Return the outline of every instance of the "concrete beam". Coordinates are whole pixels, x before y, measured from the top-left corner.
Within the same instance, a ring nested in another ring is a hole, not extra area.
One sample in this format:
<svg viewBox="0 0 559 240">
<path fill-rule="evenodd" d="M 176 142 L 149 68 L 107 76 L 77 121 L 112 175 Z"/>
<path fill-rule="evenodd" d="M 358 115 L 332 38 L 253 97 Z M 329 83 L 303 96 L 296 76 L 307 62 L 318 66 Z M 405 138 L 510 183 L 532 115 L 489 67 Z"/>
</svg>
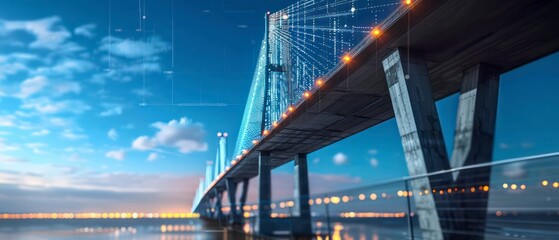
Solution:
<svg viewBox="0 0 559 240">
<path fill-rule="evenodd" d="M 257 220 L 257 232 L 261 234 L 270 234 L 273 230 L 269 224 L 269 220 L 271 217 L 271 203 L 272 199 L 271 184 L 271 156 L 270 152 L 261 151 L 259 154 L 259 209 L 258 207 L 259 214 Z"/>
<path fill-rule="evenodd" d="M 223 218 L 222 205 L 222 198 L 223 192 L 216 189 L 214 189 L 215 193 L 214 217 L 219 220 L 220 220 Z"/>
<path fill-rule="evenodd" d="M 299 228 L 302 232 L 298 232 L 297 234 L 311 235 L 312 233 L 311 214 L 309 202 L 309 184 L 307 162 L 307 158 L 306 154 L 297 154 L 294 163 L 294 202 L 293 217 L 298 217 L 300 225 Z"/>
<path fill-rule="evenodd" d="M 499 80 L 501 72 L 498 68 L 481 63 L 469 68 L 464 71 L 458 107 L 453 151 L 450 165 L 454 168 L 475 164 L 490 162 L 492 158 L 499 87 Z M 457 235 L 453 238 L 468 239 L 482 239 L 485 231 L 487 212 L 488 191 L 477 191 L 473 193 L 458 195 L 455 208 L 463 221 L 458 222 L 456 232 L 473 233 L 473 235 Z M 489 185 L 491 172 L 491 167 L 464 170 L 459 172 L 453 172 L 453 176 L 456 186 L 469 188 L 474 185 Z"/>
<path fill-rule="evenodd" d="M 449 169 L 450 167 L 445 149 L 443 137 L 428 75 L 426 60 L 418 53 L 398 48 L 383 60 L 383 66 L 401 139 L 410 176 L 419 175 Z M 442 229 L 450 229 L 453 216 L 447 211 L 441 210 L 449 207 L 447 199 L 443 199 L 437 194 L 429 194 L 415 197 L 416 213 L 419 221 L 423 239 L 443 239 Z M 443 175 L 410 181 L 411 188 L 416 192 L 431 192 L 432 188 L 439 189 L 445 189 L 449 187 L 451 177 Z"/>
<path fill-rule="evenodd" d="M 246 203 L 247 196 L 249 184 L 249 180 L 251 179 L 246 178 L 242 180 L 243 184 L 243 188 L 242 189 L 240 199 L 240 215 L 242 219 L 244 216 L 244 207 Z"/>
<path fill-rule="evenodd" d="M 237 182 L 232 179 L 228 178 L 227 180 L 226 178 L 226 184 L 229 202 L 230 202 L 230 210 L 229 217 L 230 215 L 229 223 L 233 225 L 240 224 L 240 218 L 238 212 L 237 213 L 236 198 Z"/>
</svg>

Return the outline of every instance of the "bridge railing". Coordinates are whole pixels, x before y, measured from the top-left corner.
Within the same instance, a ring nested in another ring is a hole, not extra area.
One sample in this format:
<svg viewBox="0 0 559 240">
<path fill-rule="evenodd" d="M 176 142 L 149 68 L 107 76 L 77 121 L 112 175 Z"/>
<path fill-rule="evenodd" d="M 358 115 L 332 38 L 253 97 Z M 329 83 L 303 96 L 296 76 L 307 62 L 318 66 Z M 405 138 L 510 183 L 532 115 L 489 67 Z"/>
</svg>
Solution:
<svg viewBox="0 0 559 240">
<path fill-rule="evenodd" d="M 418 176 L 394 180 L 364 187 L 309 196 L 313 231 L 318 239 L 352 239 L 439 239 L 443 237 L 455 239 L 481 239 L 484 235 L 486 239 L 555 239 L 559 234 L 559 170 L 559 153 L 550 154 L 489 163 Z M 295 216 L 295 199 L 285 199 L 271 202 L 272 217 L 286 220 L 286 229 L 278 229 L 278 232 L 290 233 L 289 223 Z M 258 203 L 246 204 L 244 209 L 245 231 L 253 231 L 258 211 Z M 437 183 L 437 177 L 459 172 L 465 173 L 470 171 L 463 182 Z M 415 187 L 430 179 L 432 188 L 428 189 L 419 189 Z M 484 177 L 490 177 L 489 183 L 477 181 Z M 222 209 L 228 211 L 228 205 Z"/>
</svg>

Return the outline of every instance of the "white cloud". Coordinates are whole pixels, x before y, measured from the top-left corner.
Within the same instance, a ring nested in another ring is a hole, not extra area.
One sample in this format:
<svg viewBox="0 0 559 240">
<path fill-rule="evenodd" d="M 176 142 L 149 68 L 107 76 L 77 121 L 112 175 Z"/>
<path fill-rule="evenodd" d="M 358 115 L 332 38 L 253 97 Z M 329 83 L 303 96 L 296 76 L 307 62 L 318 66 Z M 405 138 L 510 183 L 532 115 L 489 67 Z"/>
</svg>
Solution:
<svg viewBox="0 0 559 240">
<path fill-rule="evenodd" d="M 119 137 L 119 135 L 115 129 L 113 128 L 111 128 L 108 132 L 107 134 L 108 138 L 114 141 L 115 140 Z"/>
<path fill-rule="evenodd" d="M 156 153 L 150 153 L 148 157 L 147 156 L 147 161 L 151 161 L 150 162 L 154 161 L 158 159 L 158 154 Z"/>
<path fill-rule="evenodd" d="M 100 48 L 101 50 L 109 52 L 113 55 L 129 58 L 137 58 L 150 56 L 170 50 L 170 45 L 162 40 L 158 37 L 149 38 L 146 42 L 142 41 L 138 41 L 130 39 L 124 39 L 113 37 L 105 37 L 102 41 L 102 45 Z"/>
<path fill-rule="evenodd" d="M 74 30 L 74 34 L 83 36 L 88 38 L 92 38 L 95 34 L 92 32 L 95 30 L 96 26 L 95 24 L 87 24 L 78 27 Z"/>
<path fill-rule="evenodd" d="M 87 72 L 95 68 L 94 64 L 88 61 L 79 59 L 69 58 L 64 58 L 55 64 L 51 66 L 46 66 L 40 67 L 35 70 L 31 71 L 31 75 L 47 75 L 51 76 L 54 75 L 59 76 L 59 75 L 68 77 L 72 76 L 77 73 L 82 73 Z"/>
<path fill-rule="evenodd" d="M 26 102 L 20 106 L 24 109 L 31 109 L 36 111 L 42 114 L 50 114 L 69 113 L 80 114 L 90 109 L 91 108 L 80 100 L 68 100 L 58 101 L 54 102 L 47 98 L 40 98 L 38 99 L 34 99 Z"/>
<path fill-rule="evenodd" d="M 184 117 L 179 120 L 172 120 L 167 123 L 159 122 L 153 123 L 152 127 L 157 128 L 158 130 L 154 137 L 150 138 L 147 136 L 138 137 L 132 144 L 132 148 L 139 150 L 146 150 L 151 149 L 159 145 L 164 146 L 177 148 L 182 153 L 188 153 L 198 151 L 206 151 L 208 147 L 206 142 L 204 140 L 205 132 L 201 123 L 193 123 L 185 117 Z"/>
<path fill-rule="evenodd" d="M 50 134 L 50 131 L 46 129 L 42 129 L 42 130 L 32 132 L 31 134 L 34 136 L 44 136 Z"/>
<path fill-rule="evenodd" d="M 27 162 L 27 160 L 20 158 L 6 155 L 0 154 L 0 163 L 20 163 Z"/>
<path fill-rule="evenodd" d="M 334 164 L 338 165 L 342 165 L 347 163 L 348 159 L 347 155 L 341 152 L 339 152 L 333 156 L 333 158 Z"/>
<path fill-rule="evenodd" d="M 27 98 L 35 94 L 40 91 L 47 85 L 48 81 L 44 76 L 35 76 L 35 77 L 24 80 L 20 85 L 20 89 L 19 93 L 16 94 L 17 97 L 22 98 Z"/>
<path fill-rule="evenodd" d="M 5 116 L 0 116 L 0 127 L 15 127 L 16 125 L 15 120 L 16 122 L 16 117 L 12 115 L 3 115 Z"/>
<path fill-rule="evenodd" d="M 157 146 L 157 143 L 151 139 L 147 136 L 141 136 L 139 137 L 133 141 L 132 146 L 132 148 L 138 150 L 143 151 L 152 149 Z"/>
<path fill-rule="evenodd" d="M 318 158 L 314 158 L 313 160 L 313 164 L 318 164 L 320 161 L 320 159 Z"/>
<path fill-rule="evenodd" d="M 78 94 L 82 91 L 80 83 L 71 81 L 67 81 L 69 82 L 64 82 L 56 84 L 54 87 L 54 95 L 57 96 L 61 96 L 70 93 Z"/>
<path fill-rule="evenodd" d="M 28 32 L 35 36 L 35 40 L 29 45 L 32 48 L 55 50 L 61 47 L 71 35 L 64 27 L 59 24 L 61 20 L 58 16 L 54 16 L 37 20 L 27 21 L 10 21 L 0 20 L 0 25 L 4 25 L 4 31 L 0 31 L 0 34 L 5 34 L 11 32 L 20 30 Z"/>
<path fill-rule="evenodd" d="M 123 107 L 115 104 L 103 104 L 105 110 L 99 113 L 99 116 L 104 117 L 114 116 L 121 115 L 123 111 Z"/>
<path fill-rule="evenodd" d="M 78 140 L 87 138 L 88 136 L 83 134 L 74 132 L 74 131 L 67 129 L 64 129 L 60 135 L 64 138 L 71 140 Z"/>
<path fill-rule="evenodd" d="M 368 154 L 372 155 L 376 155 L 378 152 L 378 150 L 376 149 L 369 149 L 368 152 Z"/>
<path fill-rule="evenodd" d="M 9 143 L 6 143 L 5 139 L 0 138 L 0 152 L 12 151 L 16 151 L 20 149 L 18 146 L 7 144 Z"/>
<path fill-rule="evenodd" d="M 378 159 L 374 158 L 371 158 L 370 161 L 371 166 L 374 168 L 376 168 L 378 165 Z"/>
<path fill-rule="evenodd" d="M 121 150 L 116 150 L 110 151 L 105 154 L 106 157 L 109 158 L 121 161 L 124 160 L 125 156 L 125 150 L 123 149 L 119 149 Z"/>
</svg>

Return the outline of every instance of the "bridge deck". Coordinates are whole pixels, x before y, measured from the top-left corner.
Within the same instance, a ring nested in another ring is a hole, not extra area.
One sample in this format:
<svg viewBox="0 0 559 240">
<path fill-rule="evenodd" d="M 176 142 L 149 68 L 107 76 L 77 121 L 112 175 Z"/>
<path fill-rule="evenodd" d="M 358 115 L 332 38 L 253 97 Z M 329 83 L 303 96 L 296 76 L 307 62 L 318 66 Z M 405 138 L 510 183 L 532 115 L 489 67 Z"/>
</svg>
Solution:
<svg viewBox="0 0 559 240">
<path fill-rule="evenodd" d="M 416 3 L 409 16 L 405 14 L 400 16 L 384 31 L 378 40 L 369 41 L 347 66 L 339 69 L 328 79 L 323 87 L 302 104 L 283 121 L 239 162 L 228 171 L 223 178 L 250 178 L 258 176 L 258 151 L 272 151 L 273 167 L 277 167 L 293 159 L 294 153 L 309 153 L 322 148 L 382 122 L 394 116 L 381 62 L 383 58 L 396 47 L 407 47 L 424 52 L 429 65 L 429 73 L 432 81 L 435 98 L 440 99 L 459 91 L 460 83 L 464 69 L 477 63 L 482 62 L 499 67 L 505 72 L 531 62 L 559 50 L 559 1 L 535 0 L 470 0 L 466 1 L 452 0 L 423 0 Z M 220 180 L 215 186 L 224 189 L 224 181 Z M 409 42 L 408 46 L 408 20 L 409 24 Z"/>
</svg>

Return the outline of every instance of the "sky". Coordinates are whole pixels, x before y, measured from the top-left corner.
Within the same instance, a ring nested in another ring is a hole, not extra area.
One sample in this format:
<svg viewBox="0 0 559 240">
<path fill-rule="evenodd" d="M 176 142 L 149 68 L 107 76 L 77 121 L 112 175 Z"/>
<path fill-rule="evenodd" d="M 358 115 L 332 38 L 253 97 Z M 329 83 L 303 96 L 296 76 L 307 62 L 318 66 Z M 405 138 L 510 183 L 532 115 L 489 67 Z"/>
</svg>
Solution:
<svg viewBox="0 0 559 240">
<path fill-rule="evenodd" d="M 75 212 L 104 211 L 190 211 L 191 200 L 199 180 L 203 176 L 206 161 L 214 159 L 217 145 L 216 132 L 228 132 L 230 156 L 237 135 L 264 31 L 264 12 L 282 9 L 292 1 L 259 0 L 241 1 L 162 1 L 110 0 L 96 1 L 86 0 L 62 1 L 21 0 L 0 2 L 0 212 L 70 211 Z M 494 155 L 494 161 L 511 158 L 553 152 L 559 149 L 555 136 L 559 131 L 559 97 L 556 93 L 559 88 L 559 54 L 555 54 L 504 74 L 501 82 Z M 311 192 L 318 193 L 328 190 L 350 188 L 408 176 L 395 120 L 391 119 L 379 125 L 309 155 Z M 437 102 L 447 148 L 451 149 L 457 102 L 457 94 Z M 292 163 L 274 170 L 274 198 L 287 198 L 292 194 Z M 257 193 L 256 185 L 251 183 L 251 201 Z"/>
</svg>

